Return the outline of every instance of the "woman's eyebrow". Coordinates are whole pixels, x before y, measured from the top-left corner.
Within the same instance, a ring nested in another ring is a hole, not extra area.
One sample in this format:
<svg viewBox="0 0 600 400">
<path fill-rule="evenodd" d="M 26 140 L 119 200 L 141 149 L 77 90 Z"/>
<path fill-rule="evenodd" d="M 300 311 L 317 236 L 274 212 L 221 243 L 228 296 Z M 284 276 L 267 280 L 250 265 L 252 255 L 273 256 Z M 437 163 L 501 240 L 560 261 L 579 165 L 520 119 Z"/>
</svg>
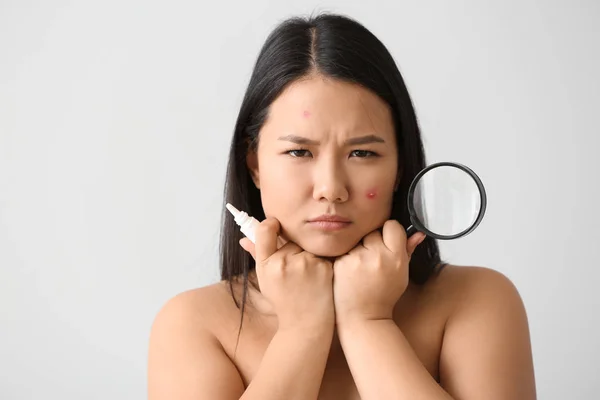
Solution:
<svg viewBox="0 0 600 400">
<path fill-rule="evenodd" d="M 351 138 L 345 141 L 345 145 L 358 145 L 374 143 L 385 143 L 385 141 L 382 137 L 373 134 L 359 137 Z"/>
<path fill-rule="evenodd" d="M 351 138 L 347 139 L 344 144 L 348 146 L 349 145 L 360 145 L 374 143 L 385 143 L 385 140 L 379 136 L 372 134 L 369 135 Z M 297 144 L 302 145 L 319 145 L 320 142 L 304 137 L 296 135 L 286 135 L 278 138 L 278 140 L 287 141 Z"/>
</svg>

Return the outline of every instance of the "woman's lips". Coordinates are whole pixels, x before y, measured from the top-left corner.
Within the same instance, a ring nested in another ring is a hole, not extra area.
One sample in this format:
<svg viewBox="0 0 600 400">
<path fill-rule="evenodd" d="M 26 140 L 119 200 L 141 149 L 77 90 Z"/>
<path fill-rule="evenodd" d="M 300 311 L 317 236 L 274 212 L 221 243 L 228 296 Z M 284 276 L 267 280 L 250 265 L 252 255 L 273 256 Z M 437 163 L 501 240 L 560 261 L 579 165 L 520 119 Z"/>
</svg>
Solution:
<svg viewBox="0 0 600 400">
<path fill-rule="evenodd" d="M 313 227 L 313 228 L 325 231 L 336 231 L 344 229 L 348 227 L 352 222 L 333 221 L 323 220 L 314 220 L 308 222 L 309 226 Z"/>
</svg>

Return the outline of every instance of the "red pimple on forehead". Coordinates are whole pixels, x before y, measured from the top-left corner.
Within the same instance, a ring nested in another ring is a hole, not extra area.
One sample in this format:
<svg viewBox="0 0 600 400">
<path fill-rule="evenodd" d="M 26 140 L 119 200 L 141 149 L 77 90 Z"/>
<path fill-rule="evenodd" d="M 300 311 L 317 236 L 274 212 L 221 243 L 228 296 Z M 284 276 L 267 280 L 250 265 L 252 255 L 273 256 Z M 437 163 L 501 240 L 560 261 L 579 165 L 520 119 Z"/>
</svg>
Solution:
<svg viewBox="0 0 600 400">
<path fill-rule="evenodd" d="M 303 116 L 306 118 L 310 117 L 311 114 L 310 113 L 308 110 L 306 110 L 303 112 Z"/>
</svg>

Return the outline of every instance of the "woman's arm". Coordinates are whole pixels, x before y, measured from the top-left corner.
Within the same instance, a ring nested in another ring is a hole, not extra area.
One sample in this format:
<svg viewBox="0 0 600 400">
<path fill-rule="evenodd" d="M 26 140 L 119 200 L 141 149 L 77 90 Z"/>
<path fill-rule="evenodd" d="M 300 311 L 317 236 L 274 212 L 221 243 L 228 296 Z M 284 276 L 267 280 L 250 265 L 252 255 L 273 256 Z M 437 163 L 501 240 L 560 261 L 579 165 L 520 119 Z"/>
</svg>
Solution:
<svg viewBox="0 0 600 400">
<path fill-rule="evenodd" d="M 440 373 L 441 383 L 447 391 L 460 400 L 480 399 L 499 400 L 503 399 L 526 400 L 536 400 L 536 390 L 528 321 L 524 305 L 516 288 L 505 276 L 490 268 L 455 268 L 453 279 L 462 281 L 463 293 L 446 326 L 440 361 Z"/>
<path fill-rule="evenodd" d="M 264 356 L 257 374 L 252 381 L 241 399 L 245 400 L 256 399 L 266 400 L 295 399 L 302 400 L 317 399 L 323 377 L 333 335 L 333 330 L 316 329 L 311 331 L 277 331 Z"/>
<path fill-rule="evenodd" d="M 441 386 L 437 384 L 418 359 L 401 331 L 392 320 L 368 321 L 354 321 L 337 328 L 341 343 L 353 376 L 362 399 L 454 399 L 468 400 L 487 399 L 532 400 L 536 398 L 532 358 L 527 320 L 523 304 L 517 291 L 509 280 L 497 272 L 482 268 L 457 268 L 461 287 L 464 288 L 455 311 L 450 317 L 446 326 L 440 360 Z"/>
<path fill-rule="evenodd" d="M 316 399 L 318 394 L 326 363 L 333 334 L 333 329 L 323 329 L 278 331 L 268 346 L 257 373 L 246 391 L 242 380 L 236 368 L 206 324 L 210 319 L 202 315 L 197 306 L 198 296 L 192 297 L 182 294 L 169 301 L 158 314 L 153 325 L 150 340 L 148 368 L 148 399 L 153 400 L 182 400 L 213 399 L 217 400 L 252 399 Z"/>
<path fill-rule="evenodd" d="M 352 375 L 362 400 L 390 399 L 415 400 L 451 400 L 452 398 L 439 386 L 419 360 L 405 337 L 394 321 L 386 320 L 361 320 L 349 321 L 345 324 L 338 327 L 338 335 Z"/>
</svg>

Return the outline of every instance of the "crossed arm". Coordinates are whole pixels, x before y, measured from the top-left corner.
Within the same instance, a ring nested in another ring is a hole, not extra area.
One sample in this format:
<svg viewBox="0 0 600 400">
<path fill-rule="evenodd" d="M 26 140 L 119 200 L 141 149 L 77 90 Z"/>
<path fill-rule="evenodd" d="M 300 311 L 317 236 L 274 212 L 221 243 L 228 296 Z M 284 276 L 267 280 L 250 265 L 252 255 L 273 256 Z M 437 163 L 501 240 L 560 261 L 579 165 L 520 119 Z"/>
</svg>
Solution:
<svg viewBox="0 0 600 400">
<path fill-rule="evenodd" d="M 528 323 L 521 298 L 511 282 L 499 273 L 481 268 L 457 268 L 455 279 L 465 286 L 446 324 L 439 364 L 440 384 L 435 381 L 417 357 L 399 327 L 391 320 L 357 321 L 336 327 L 342 347 L 362 400 L 387 399 L 534 400 L 536 396 Z M 204 302 L 210 311 L 212 304 L 208 299 L 195 299 L 188 295 L 173 299 L 159 314 L 152 329 L 149 358 L 149 398 L 155 400 L 175 400 L 209 398 L 217 400 L 250 399 L 316 399 L 321 382 L 331 340 L 332 332 L 282 332 L 275 335 L 266 352 L 250 387 L 245 388 L 237 370 L 217 340 L 205 327 L 207 312 L 199 312 L 197 305 Z"/>
<path fill-rule="evenodd" d="M 511 282 L 501 274 L 484 268 L 469 268 L 457 273 L 457 279 L 466 279 L 462 284 L 465 288 L 457 302 L 454 311 L 446 324 L 439 366 L 441 383 L 436 382 L 418 359 L 402 332 L 392 320 L 356 321 L 346 326 L 338 326 L 338 333 L 343 350 L 362 400 L 378 399 L 445 400 L 455 399 L 468 400 L 487 399 L 532 400 L 536 398 L 532 357 L 527 319 L 521 298 Z"/>
</svg>

